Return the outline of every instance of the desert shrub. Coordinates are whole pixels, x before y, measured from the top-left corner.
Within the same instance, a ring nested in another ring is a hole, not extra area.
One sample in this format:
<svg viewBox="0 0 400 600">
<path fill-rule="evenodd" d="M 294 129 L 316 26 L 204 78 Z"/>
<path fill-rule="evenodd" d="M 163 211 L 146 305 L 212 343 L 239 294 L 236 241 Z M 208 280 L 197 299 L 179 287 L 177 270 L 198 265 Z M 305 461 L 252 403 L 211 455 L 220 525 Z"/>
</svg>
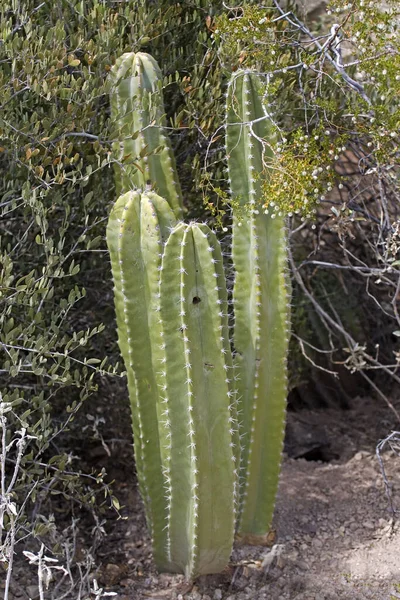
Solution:
<svg viewBox="0 0 400 600">
<path fill-rule="evenodd" d="M 199 66 L 210 38 L 206 23 L 207 10 L 201 0 L 189 4 L 140 2 L 106 3 L 95 0 L 37 4 L 32 0 L 23 3 L 5 2 L 0 8 L 0 193 L 1 227 L 0 250 L 0 390 L 1 394 L 0 415 L 1 447 L 0 560 L 7 569 L 6 598 L 9 592 L 15 559 L 28 559 L 42 577 L 41 585 L 49 585 L 52 597 L 89 594 L 95 549 L 104 532 L 101 522 L 101 507 L 118 507 L 101 468 L 81 474 L 85 464 L 80 453 L 80 437 L 94 435 L 97 421 L 89 429 L 81 408 L 107 377 L 121 377 L 116 339 L 109 261 L 104 239 L 105 223 L 115 196 L 110 148 L 115 134 L 110 123 L 107 75 L 116 57 L 127 51 L 150 50 L 163 66 L 170 125 L 180 125 L 172 137 L 182 164 L 197 153 L 195 134 L 184 146 L 182 133 L 189 125 L 189 105 L 201 125 L 213 96 L 200 93 L 199 88 L 209 86 L 213 65 Z M 94 536 L 83 559 L 74 556 L 78 508 L 83 508 Z M 199 210 L 200 201 L 194 194 L 188 209 Z M 187 89 L 189 80 L 196 87 L 192 94 Z M 61 518 L 53 518 L 55 505 Z"/>
<path fill-rule="evenodd" d="M 269 7 L 250 2 L 224 11 L 211 23 L 221 65 L 228 70 L 243 68 L 255 69 L 264 75 L 266 105 L 275 124 L 278 147 L 264 190 L 263 209 L 272 212 L 286 212 L 289 217 L 290 259 L 294 292 L 292 354 L 292 371 L 307 376 L 306 364 L 327 368 L 327 356 L 333 373 L 345 367 L 349 373 L 358 373 L 384 400 L 399 381 L 398 327 L 400 323 L 397 306 L 399 278 L 398 261 L 399 196 L 398 177 L 400 107 L 399 103 L 400 65 L 399 7 L 397 2 L 377 3 L 359 1 L 349 4 L 338 0 L 333 2 L 318 22 L 306 24 L 298 18 L 294 4 L 287 6 L 275 0 Z M 227 201 L 223 179 L 210 178 L 204 183 L 216 212 Z"/>
</svg>

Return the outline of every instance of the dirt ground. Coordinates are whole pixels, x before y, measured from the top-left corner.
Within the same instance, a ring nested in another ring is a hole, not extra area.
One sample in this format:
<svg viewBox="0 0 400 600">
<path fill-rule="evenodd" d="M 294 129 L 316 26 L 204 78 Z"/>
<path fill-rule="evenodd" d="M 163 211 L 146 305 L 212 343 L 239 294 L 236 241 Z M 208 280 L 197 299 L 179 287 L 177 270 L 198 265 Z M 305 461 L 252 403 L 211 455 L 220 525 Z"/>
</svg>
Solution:
<svg viewBox="0 0 400 600">
<path fill-rule="evenodd" d="M 249 599 L 332 600 L 339 598 L 349 600 L 393 600 L 400 597 L 400 527 L 393 517 L 375 450 L 376 443 L 391 432 L 392 414 L 375 400 L 358 398 L 349 411 L 324 410 L 289 413 L 286 450 L 292 455 L 300 454 L 322 456 L 325 462 L 285 457 L 282 472 L 273 528 L 276 533 L 272 548 L 243 546 L 235 548 L 230 565 L 222 575 L 203 577 L 193 584 L 185 582 L 183 577 L 156 573 L 151 562 L 150 542 L 146 532 L 141 504 L 136 491 L 129 482 L 120 488 L 120 499 L 126 505 L 122 512 L 127 519 L 116 523 L 103 549 L 100 582 L 107 590 L 117 592 L 119 600 L 245 600 Z M 390 484 L 393 504 L 400 509 L 400 459 L 394 451 L 386 450 L 382 455 L 387 478 Z M 327 457 L 336 457 L 327 463 Z"/>
<path fill-rule="evenodd" d="M 289 414 L 284 458 L 270 547 L 236 546 L 228 569 L 220 575 L 202 577 L 193 583 L 186 582 L 182 576 L 157 574 L 152 563 L 150 542 L 146 529 L 142 505 L 137 491 L 130 443 L 111 432 L 104 445 L 93 446 L 86 454 L 100 465 L 104 462 L 110 477 L 115 480 L 114 491 L 120 502 L 122 518 L 116 519 L 114 514 L 106 523 L 107 536 L 100 547 L 96 559 L 97 569 L 92 575 L 105 592 L 114 592 L 116 600 L 336 600 L 394 600 L 400 597 L 400 527 L 392 512 L 380 466 L 375 453 L 376 444 L 398 426 L 391 412 L 378 400 L 357 398 L 348 411 L 329 409 L 316 411 L 306 410 Z M 387 447 L 382 455 L 394 507 L 400 510 L 400 457 Z M 13 585 L 10 600 L 35 600 L 38 596 L 37 589 L 29 580 L 30 572 L 25 563 Z M 63 600 L 76 600 L 76 596 L 67 597 Z M 109 456 L 101 451 L 105 445 Z M 128 415 L 124 413 L 119 418 L 125 419 Z M 400 408 L 400 399 L 395 403 Z"/>
</svg>

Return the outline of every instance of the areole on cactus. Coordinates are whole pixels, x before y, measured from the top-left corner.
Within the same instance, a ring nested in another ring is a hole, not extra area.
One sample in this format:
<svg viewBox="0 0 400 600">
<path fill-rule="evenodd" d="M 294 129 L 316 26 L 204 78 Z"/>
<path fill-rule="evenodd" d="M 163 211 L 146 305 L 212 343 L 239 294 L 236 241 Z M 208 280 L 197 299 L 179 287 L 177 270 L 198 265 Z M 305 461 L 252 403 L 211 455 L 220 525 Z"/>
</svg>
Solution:
<svg viewBox="0 0 400 600">
<path fill-rule="evenodd" d="M 114 148 L 117 161 L 124 161 L 124 170 L 116 171 L 117 189 L 136 188 L 119 197 L 111 213 L 107 233 L 113 271 L 119 343 L 126 366 L 132 413 L 138 480 L 153 541 L 155 563 L 160 570 L 184 573 L 188 577 L 218 572 L 229 562 L 236 525 L 243 540 L 257 541 L 268 532 L 276 492 L 282 447 L 286 388 L 287 310 L 285 277 L 285 245 L 283 219 L 261 214 L 261 182 L 267 175 L 268 145 L 274 142 L 260 96 L 259 81 L 254 73 L 236 72 L 229 83 L 226 127 L 230 184 L 233 198 L 233 260 L 236 274 L 233 295 L 235 319 L 233 339 L 229 340 L 227 291 L 222 257 L 217 236 L 204 224 L 175 222 L 182 215 L 182 200 L 170 146 L 162 131 L 161 75 L 157 64 L 148 54 L 128 54 L 118 59 L 112 74 L 112 114 L 122 135 Z M 160 141 L 164 150 L 152 152 Z M 143 189 L 159 190 L 163 197 Z"/>
</svg>

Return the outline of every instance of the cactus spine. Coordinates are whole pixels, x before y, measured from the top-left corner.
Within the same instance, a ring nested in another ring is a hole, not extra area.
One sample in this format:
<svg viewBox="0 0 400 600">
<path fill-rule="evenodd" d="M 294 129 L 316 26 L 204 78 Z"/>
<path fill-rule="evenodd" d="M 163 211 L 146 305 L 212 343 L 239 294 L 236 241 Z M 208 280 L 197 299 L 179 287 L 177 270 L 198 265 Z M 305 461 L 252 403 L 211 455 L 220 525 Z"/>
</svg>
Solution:
<svg viewBox="0 0 400 600">
<path fill-rule="evenodd" d="M 261 198 L 261 178 L 267 176 L 268 163 L 272 155 L 271 125 L 263 107 L 259 76 L 250 72 L 236 72 L 230 80 L 227 99 L 226 141 L 228 157 L 228 170 L 232 196 L 241 208 L 233 211 L 233 236 L 232 253 L 235 272 L 233 295 L 235 318 L 234 333 L 235 364 L 237 377 L 238 405 L 241 425 L 241 491 L 238 533 L 246 541 L 255 542 L 269 531 L 278 483 L 283 440 L 287 386 L 286 363 L 288 340 L 288 304 L 284 273 L 286 263 L 285 236 L 283 218 L 278 213 L 264 214 Z"/>
<path fill-rule="evenodd" d="M 183 203 L 181 191 L 170 141 L 164 130 L 165 118 L 162 88 L 162 75 L 156 60 L 146 53 L 127 53 L 118 58 L 110 73 L 111 93 L 111 118 L 117 124 L 119 140 L 113 146 L 114 155 L 119 164 L 116 168 L 116 183 L 118 195 L 133 189 L 145 189 L 148 184 L 154 186 L 154 190 L 168 201 L 177 218 L 182 218 Z"/>
<path fill-rule="evenodd" d="M 107 241 L 110 252 L 113 273 L 119 344 L 126 368 L 132 412 L 136 461 L 140 490 L 144 501 L 149 528 L 152 535 L 155 561 L 161 570 L 169 569 L 166 552 L 167 536 L 164 525 L 167 517 L 158 425 L 160 418 L 160 401 L 158 375 L 162 358 L 160 346 L 160 326 L 157 313 L 159 273 L 163 244 L 176 220 L 167 202 L 153 193 L 143 195 L 138 192 L 129 192 L 118 199 L 111 213 L 107 229 Z"/>
<path fill-rule="evenodd" d="M 232 366 L 227 319 L 227 300 L 221 253 L 216 237 L 206 225 L 182 224 L 177 226 L 167 241 L 162 260 L 160 287 L 160 312 L 166 361 L 164 365 L 164 425 L 169 431 L 169 443 L 164 469 L 167 483 L 168 519 L 167 531 L 170 562 L 189 577 L 202 574 L 218 572 L 226 566 L 231 553 L 234 531 L 235 498 L 238 462 L 237 453 L 237 427 L 232 376 Z"/>
</svg>

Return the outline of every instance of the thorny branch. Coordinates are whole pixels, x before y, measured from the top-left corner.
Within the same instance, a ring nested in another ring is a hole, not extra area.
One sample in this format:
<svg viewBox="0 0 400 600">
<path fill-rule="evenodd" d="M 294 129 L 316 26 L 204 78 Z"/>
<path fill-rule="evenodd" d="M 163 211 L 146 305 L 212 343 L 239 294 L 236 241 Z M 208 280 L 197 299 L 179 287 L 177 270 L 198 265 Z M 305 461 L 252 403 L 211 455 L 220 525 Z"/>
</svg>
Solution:
<svg viewBox="0 0 400 600">
<path fill-rule="evenodd" d="M 377 444 L 376 450 L 376 454 L 378 462 L 380 466 L 381 471 L 390 508 L 393 517 L 392 528 L 398 513 L 398 511 L 393 503 L 392 491 L 392 487 L 387 477 L 383 459 L 381 455 L 384 450 L 386 445 L 388 445 L 391 451 L 395 453 L 400 457 L 400 432 L 394 430 L 391 434 Z"/>
<path fill-rule="evenodd" d="M 350 334 L 337 319 L 335 319 L 329 314 L 326 311 L 315 298 L 313 294 L 308 289 L 294 261 L 291 249 L 289 249 L 289 261 L 292 271 L 294 279 L 304 294 L 311 303 L 323 323 L 328 330 L 332 330 L 340 334 L 348 345 L 347 349 L 350 355 L 349 359 L 345 362 L 351 370 L 360 372 L 363 377 L 385 402 L 395 416 L 397 421 L 400 423 L 400 414 L 392 403 L 364 371 L 369 365 L 378 366 L 398 383 L 400 383 L 400 378 L 386 365 L 382 364 L 368 353 L 365 347 L 358 344 Z"/>
<path fill-rule="evenodd" d="M 343 25 L 335 24 L 332 26 L 330 35 L 325 43 L 321 45 L 318 40 L 306 26 L 291 12 L 286 14 L 279 4 L 278 0 L 273 0 L 275 7 L 287 21 L 304 34 L 314 43 L 320 54 L 322 60 L 326 59 L 341 76 L 348 86 L 359 93 L 366 102 L 371 106 L 371 101 L 361 84 L 350 77 L 345 70 L 342 62 L 340 50 L 340 30 Z M 334 59 L 328 52 L 333 49 Z"/>
<path fill-rule="evenodd" d="M 345 341 L 348 358 L 341 363 L 352 372 L 358 372 L 387 404 L 400 423 L 400 414 L 386 395 L 367 372 L 380 370 L 399 385 L 400 352 L 394 352 L 395 360 L 381 361 L 377 352 L 373 357 L 365 344 L 357 341 L 345 327 L 333 307 L 325 309 L 317 299 L 307 281 L 307 275 L 311 271 L 328 269 L 346 274 L 347 280 L 354 274 L 354 280 L 365 281 L 365 292 L 387 319 L 400 328 L 398 304 L 400 300 L 400 224 L 398 206 L 398 192 L 392 167 L 380 164 L 373 153 L 368 153 L 365 140 L 355 131 L 344 154 L 337 158 L 335 168 L 339 174 L 346 174 L 347 178 L 344 184 L 333 190 L 328 199 L 321 198 L 321 207 L 317 219 L 319 226 L 318 239 L 314 250 L 297 265 L 293 253 L 309 226 L 308 221 L 290 220 L 289 235 L 291 245 L 290 262 L 294 280 L 312 305 L 331 338 L 332 333 Z M 279 15 L 271 21 L 284 20 L 302 35 L 302 40 L 292 43 L 315 48 L 310 65 L 297 64 L 285 65 L 284 71 L 299 70 L 299 86 L 304 98 L 305 114 L 307 102 L 301 83 L 302 69 L 311 69 L 317 74 L 315 95 L 318 95 L 318 85 L 323 76 L 330 77 L 323 69 L 325 61 L 339 74 L 346 86 L 357 93 L 370 107 L 363 117 L 372 121 L 375 115 L 371 101 L 362 84 L 349 76 L 346 69 L 360 65 L 360 60 L 343 61 L 341 49 L 342 41 L 342 32 L 352 13 L 351 9 L 340 23 L 333 24 L 328 35 L 315 36 L 311 31 L 293 12 L 283 10 L 278 0 L 274 0 L 273 4 Z M 330 252 L 323 252 L 320 259 L 317 251 L 324 242 L 322 233 L 328 232 L 330 243 L 336 238 L 336 247 Z M 297 336 L 303 356 L 315 366 L 324 370 L 305 351 L 306 342 Z M 390 44 L 384 52 L 376 52 L 375 60 L 384 56 L 398 55 L 398 51 Z M 242 7 L 224 6 L 234 14 L 233 20 L 240 20 L 243 13 Z M 357 252 L 357 243 L 365 246 L 365 253 Z M 267 78 L 277 72 L 262 73 Z M 328 204 L 331 208 L 331 214 L 325 209 Z M 354 114 L 345 116 L 354 120 Z M 338 257 L 338 251 L 342 253 L 342 259 Z M 400 337 L 400 331 L 394 333 Z"/>
</svg>

